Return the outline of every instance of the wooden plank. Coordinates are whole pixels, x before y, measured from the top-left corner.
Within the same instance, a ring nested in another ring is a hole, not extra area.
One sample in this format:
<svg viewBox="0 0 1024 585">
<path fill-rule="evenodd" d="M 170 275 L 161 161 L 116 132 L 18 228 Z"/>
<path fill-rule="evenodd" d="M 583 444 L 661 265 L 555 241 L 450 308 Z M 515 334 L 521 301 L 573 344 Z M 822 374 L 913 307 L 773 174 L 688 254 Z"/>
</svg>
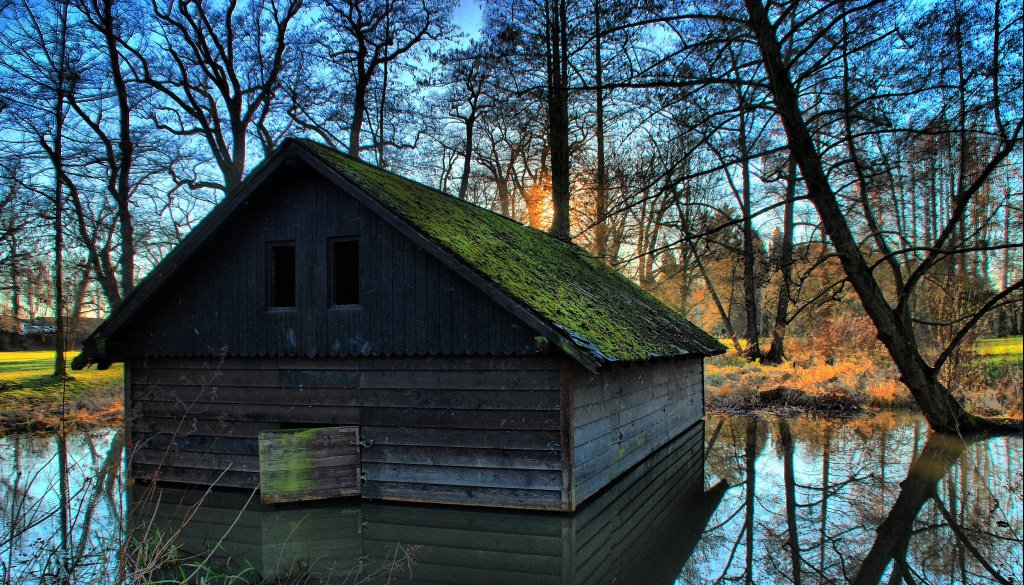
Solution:
<svg viewBox="0 0 1024 585">
<path fill-rule="evenodd" d="M 143 368 L 136 372 L 133 382 L 137 385 L 147 386 L 174 385 L 227 386 L 264 387 L 279 387 L 279 372 L 275 369 L 254 369 L 250 370 L 217 368 L 216 364 L 212 364 L 206 369 L 193 369 L 189 370 L 174 368 L 167 369 Z"/>
<path fill-rule="evenodd" d="M 415 279 L 411 298 L 407 300 L 407 305 L 412 309 L 414 317 L 407 322 L 407 328 L 412 323 L 418 323 L 411 328 L 413 333 L 410 337 L 411 342 L 411 349 L 410 354 L 417 354 L 421 355 L 430 353 L 432 344 L 436 347 L 436 343 L 432 343 L 428 335 L 430 329 L 424 325 L 429 323 L 430 313 L 430 308 L 427 303 L 428 298 L 428 289 L 432 283 L 428 283 L 426 270 L 427 256 L 418 246 L 412 246 L 412 252 L 415 259 L 410 265 L 413 270 Z"/>
<path fill-rule="evenodd" d="M 137 449 L 170 450 L 187 451 L 201 453 L 217 453 L 258 456 L 258 444 L 254 438 L 239 438 L 221 435 L 210 436 L 194 435 L 173 435 L 169 433 L 134 433 L 133 438 L 133 447 Z"/>
<path fill-rule="evenodd" d="M 613 481 L 636 464 L 657 451 L 657 448 L 647 448 L 648 445 L 656 445 L 660 447 L 671 441 L 675 438 L 667 433 L 656 440 L 652 438 L 646 445 L 641 445 L 640 441 L 633 445 L 627 445 L 623 447 L 621 456 L 617 455 L 615 461 L 602 461 L 598 460 L 594 463 L 578 467 L 575 486 L 576 492 L 584 497 L 588 497 Z"/>
<path fill-rule="evenodd" d="M 362 309 L 350 323 L 345 338 L 351 340 L 354 349 L 352 355 L 363 356 L 372 354 L 374 342 L 379 345 L 379 341 L 373 337 L 373 313 L 378 311 L 372 310 L 374 279 L 380 278 L 380 274 L 370 275 L 369 268 L 378 266 L 374 262 L 376 252 L 375 243 L 371 229 L 372 222 L 369 213 L 363 206 L 356 204 L 354 200 L 348 198 L 352 203 L 352 221 L 355 231 L 361 234 L 362 240 L 367 245 L 361 246 L 360 254 L 360 265 L 368 268 L 361 273 L 361 298 L 367 299 L 361 303 Z"/>
<path fill-rule="evenodd" d="M 138 410 L 142 417 L 153 416 L 168 418 L 222 419 L 243 421 L 290 422 L 333 422 L 339 424 L 358 424 L 361 409 L 354 407 L 324 406 L 309 404 L 275 405 L 255 404 L 162 402 L 150 401 L 139 401 Z"/>
<path fill-rule="evenodd" d="M 522 371 L 517 373 L 511 372 L 477 371 L 437 371 L 433 370 L 381 371 L 365 369 L 362 374 L 359 386 L 364 389 L 387 388 L 424 388 L 481 389 L 499 390 L 510 389 L 556 390 L 559 386 L 559 374 L 557 370 Z"/>
<path fill-rule="evenodd" d="M 437 261 L 431 256 L 425 254 L 427 262 L 427 305 L 428 313 L 426 321 L 428 326 L 424 328 L 425 342 L 428 352 L 432 356 L 445 353 L 442 349 L 442 345 L 446 344 L 448 340 L 442 339 L 443 335 L 441 316 L 441 308 L 443 296 L 440 291 L 442 274 L 443 270 L 439 268 Z"/>
<path fill-rule="evenodd" d="M 475 389 L 376 389 L 371 392 L 362 392 L 356 398 L 362 407 L 435 408 L 465 410 L 532 410 L 541 411 L 556 410 L 558 406 L 556 393 L 549 390 L 508 390 L 499 392 Z"/>
<path fill-rule="evenodd" d="M 435 465 L 410 465 L 363 462 L 363 471 L 367 481 L 402 483 L 413 483 L 423 485 L 436 485 L 493 488 L 541 490 L 553 490 L 557 495 L 561 488 L 561 474 L 557 471 L 530 470 L 495 468 L 478 468 Z"/>
<path fill-rule="evenodd" d="M 361 460 L 365 463 L 380 463 L 443 466 L 450 466 L 554 471 L 560 469 L 560 459 L 556 451 L 456 448 L 444 447 L 403 446 L 380 445 L 375 444 L 364 449 Z"/>
<path fill-rule="evenodd" d="M 385 291 L 390 282 L 391 274 L 385 272 L 385 263 L 383 259 L 388 251 L 385 246 L 387 241 L 382 220 L 378 217 L 367 212 L 370 219 L 373 240 L 376 245 L 371 247 L 373 255 L 373 262 L 368 268 L 372 270 L 373 282 L 373 295 L 369 300 L 369 307 L 372 317 L 372 329 L 369 336 L 374 343 L 373 356 L 385 352 L 390 348 L 390 344 L 385 344 L 387 329 L 385 320 L 389 314 L 388 307 L 385 306 L 385 302 L 388 297 Z"/>
<path fill-rule="evenodd" d="M 600 378 L 577 369 L 573 381 L 579 383 L 573 393 L 574 407 L 574 486 L 578 499 L 588 497 L 651 453 L 703 415 L 702 405 L 694 406 L 691 401 L 697 390 L 692 374 L 700 359 L 652 365 L 646 368 L 613 369 Z"/>
<path fill-rule="evenodd" d="M 139 368 L 167 370 L 209 370 L 216 368 L 223 370 L 233 370 L 237 369 L 252 370 L 276 370 L 279 366 L 277 358 L 237 358 L 227 357 L 222 360 L 215 361 L 199 360 L 192 358 L 168 357 L 149 357 L 138 358 Z"/>
<path fill-rule="evenodd" d="M 306 276 L 306 309 L 303 322 L 305 346 L 303 354 L 310 358 L 320 355 L 327 355 L 326 314 L 331 302 L 330 294 L 331 288 L 329 281 L 332 271 L 330 264 L 329 244 L 326 236 L 333 231 L 333 225 L 326 223 L 331 218 L 326 212 L 326 203 L 322 177 L 317 180 L 309 181 L 305 187 L 307 204 L 301 209 L 305 216 L 305 225 L 314 227 L 302 233 L 302 239 L 307 248 L 307 254 L 311 257 L 305 266 L 317 267 L 313 270 L 298 270 Z"/>
<path fill-rule="evenodd" d="M 559 411 L 560 421 L 561 443 L 564 447 L 560 450 L 561 494 L 562 508 L 567 511 L 574 510 L 576 506 L 575 497 L 572 489 L 574 482 L 574 457 L 573 453 L 574 443 L 573 435 L 574 431 L 572 399 L 572 380 L 568 362 L 564 362 L 560 371 L 560 407 Z"/>
<path fill-rule="evenodd" d="M 559 429 L 559 416 L 557 411 L 482 410 L 456 410 L 413 408 L 367 408 L 362 410 L 361 424 L 369 426 L 395 426 L 448 429 L 462 428 L 466 429 L 555 430 Z"/>
<path fill-rule="evenodd" d="M 293 502 L 344 496 L 359 495 L 358 466 L 358 448 L 359 436 L 357 427 L 326 427 L 320 428 L 264 431 L 259 434 L 259 468 L 262 499 L 264 503 Z"/>
<path fill-rule="evenodd" d="M 525 432 L 514 430 L 438 429 L 425 428 L 419 429 L 384 426 L 369 426 L 365 425 L 361 427 L 362 435 L 367 442 L 372 441 L 374 445 L 413 445 L 447 447 L 544 450 L 558 450 L 560 446 L 559 431 L 533 431 Z"/>
<path fill-rule="evenodd" d="M 383 371 L 398 370 L 451 371 L 502 371 L 511 374 L 522 371 L 551 370 L 557 374 L 560 358 L 552 355 L 533 355 L 529 356 L 486 356 L 352 357 L 333 360 L 313 359 L 303 357 L 289 358 L 274 357 L 254 358 L 226 357 L 216 360 L 176 357 L 144 357 L 139 359 L 140 367 L 145 369 L 218 371 L 239 370 L 243 371 L 288 369 L 301 370 L 379 370 Z"/>
<path fill-rule="evenodd" d="M 395 500 L 408 502 L 447 503 L 468 506 L 481 506 L 527 510 L 560 510 L 560 492 L 556 490 L 512 489 L 475 487 L 413 483 L 380 482 L 367 480 L 363 482 L 362 489 L 363 497 L 372 499 Z"/>
<path fill-rule="evenodd" d="M 466 310 L 467 306 L 467 297 L 466 284 L 463 280 L 453 273 L 450 279 L 451 289 L 451 309 L 452 321 L 451 325 L 452 345 L 452 352 L 458 354 L 464 354 L 471 353 L 472 346 L 468 339 L 468 331 Z"/>
<path fill-rule="evenodd" d="M 132 465 L 134 471 L 133 476 L 138 479 L 177 483 L 253 489 L 259 484 L 259 477 L 258 473 L 239 472 L 228 470 L 211 470 L 171 466 L 167 465 L 159 466 L 150 464 L 136 463 Z"/>
<path fill-rule="evenodd" d="M 167 433 L 175 436 L 200 435 L 247 437 L 255 439 L 260 431 L 279 428 L 278 421 L 242 421 L 220 418 L 205 419 L 193 417 L 184 418 L 180 417 L 168 417 L 147 415 L 138 417 L 133 421 L 133 432 L 142 434 L 147 433 Z"/>
<path fill-rule="evenodd" d="M 250 455 L 206 453 L 169 450 L 157 450 L 141 449 L 132 454 L 131 459 L 135 463 L 157 466 L 184 467 L 217 471 L 222 470 L 251 473 L 258 473 L 260 469 L 258 458 Z"/>
<path fill-rule="evenodd" d="M 674 435 L 672 429 L 681 430 L 699 419 L 700 412 L 680 401 L 639 418 L 624 421 L 610 417 L 587 426 L 590 430 L 599 425 L 603 431 L 600 435 L 591 436 L 589 431 L 579 430 L 580 434 L 584 434 L 590 439 L 583 443 L 578 437 L 576 447 L 577 453 L 575 458 L 577 470 L 581 469 L 588 462 L 602 454 L 607 453 L 610 447 L 626 445 L 638 440 L 642 443 L 652 443 L 654 437 L 667 433 Z M 645 442 L 644 437 L 648 437 Z"/>
<path fill-rule="evenodd" d="M 404 355 L 404 339 L 406 332 L 406 325 L 404 317 L 404 306 L 401 302 L 404 292 L 406 273 L 403 261 L 403 253 L 404 239 L 390 229 L 382 227 L 382 232 L 386 242 L 381 259 L 386 265 L 387 280 L 384 281 L 382 289 L 383 300 L 386 307 L 384 316 L 384 336 L 380 339 L 384 353 L 399 356 Z"/>
<path fill-rule="evenodd" d="M 279 386 L 300 388 L 304 387 L 325 388 L 349 388 L 354 389 L 359 387 L 360 372 L 352 370 L 315 370 L 281 369 L 279 376 Z"/>
<path fill-rule="evenodd" d="M 264 388 L 222 387 L 208 388 L 193 386 L 163 386 L 156 390 L 147 389 L 144 394 L 145 401 L 166 403 L 243 403 L 270 405 L 315 404 L 335 406 L 392 407 L 466 409 L 479 409 L 554 410 L 559 407 L 558 393 L 548 390 L 509 390 L 498 392 L 474 389 L 376 389 L 372 392 L 364 392 L 356 389 L 301 387 L 276 389 Z"/>
</svg>

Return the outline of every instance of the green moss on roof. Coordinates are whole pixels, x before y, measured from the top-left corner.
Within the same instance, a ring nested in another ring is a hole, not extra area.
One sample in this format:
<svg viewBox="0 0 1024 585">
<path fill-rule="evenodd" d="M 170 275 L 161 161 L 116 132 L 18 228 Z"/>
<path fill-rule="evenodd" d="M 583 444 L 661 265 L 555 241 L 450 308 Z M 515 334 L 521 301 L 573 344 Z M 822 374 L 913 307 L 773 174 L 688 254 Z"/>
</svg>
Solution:
<svg viewBox="0 0 1024 585">
<path fill-rule="evenodd" d="M 689 355 L 710 355 L 723 352 L 725 348 L 709 335 L 642 289 L 579 247 L 556 239 L 540 231 L 353 158 L 313 141 L 299 141 L 321 159 L 503 290 L 513 298 L 560 331 L 578 348 L 602 363 L 643 361 L 656 358 Z"/>
</svg>

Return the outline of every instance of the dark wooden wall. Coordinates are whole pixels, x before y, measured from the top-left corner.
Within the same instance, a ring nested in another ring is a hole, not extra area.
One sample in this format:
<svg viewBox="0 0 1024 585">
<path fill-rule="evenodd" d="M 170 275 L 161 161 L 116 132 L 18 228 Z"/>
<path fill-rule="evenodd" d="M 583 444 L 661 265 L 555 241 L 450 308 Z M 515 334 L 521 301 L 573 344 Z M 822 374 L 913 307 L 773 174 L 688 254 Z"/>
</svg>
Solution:
<svg viewBox="0 0 1024 585">
<path fill-rule="evenodd" d="M 684 563 L 688 560 L 719 500 L 704 497 L 704 426 L 700 421 L 613 484 L 573 515 L 528 514 L 497 511 L 489 513 L 466 509 L 408 508 L 369 504 L 363 506 L 365 551 L 372 563 L 386 561 L 396 542 L 419 551 L 408 582 L 420 585 L 524 584 L 595 585 L 635 583 L 665 585 L 674 583 Z"/>
<path fill-rule="evenodd" d="M 110 341 L 126 343 L 134 356 L 301 356 L 519 355 L 536 352 L 536 333 L 333 184 L 299 166 L 257 192 L 149 302 L 128 338 Z M 330 239 L 339 237 L 358 237 L 360 242 L 361 302 L 358 306 L 331 307 Z M 267 309 L 267 242 L 296 242 L 297 302 L 296 309 Z"/>
<path fill-rule="evenodd" d="M 199 554 L 226 534 L 218 554 L 233 558 L 237 565 L 251 564 L 266 580 L 288 582 L 319 582 L 315 577 L 334 576 L 335 583 L 356 581 L 354 567 L 365 562 L 361 578 L 377 570 L 386 575 L 396 559 L 414 561 L 391 576 L 394 583 L 425 584 L 500 584 L 605 585 L 610 583 L 673 584 L 693 552 L 722 496 L 723 485 L 704 492 L 704 426 L 700 421 L 633 469 L 573 515 L 345 501 L 312 503 L 301 506 L 264 506 L 243 491 L 229 493 L 161 488 L 147 495 L 138 489 L 130 493 L 129 516 L 133 527 L 151 527 L 150 534 L 181 532 L 178 541 L 184 553 Z M 307 566 L 312 578 L 287 581 L 288 571 Z"/>
<path fill-rule="evenodd" d="M 228 358 L 221 360 L 174 358 L 135 358 L 130 364 L 129 424 L 132 441 L 132 469 L 134 476 L 168 481 L 250 488 L 257 486 L 259 466 L 257 436 L 260 430 L 290 427 L 359 425 L 361 439 L 371 445 L 362 450 L 363 496 L 373 498 L 561 510 L 568 497 L 563 485 L 560 416 L 562 361 L 555 357 L 521 357 L 272 359 Z"/>
<path fill-rule="evenodd" d="M 573 495 L 575 504 L 582 502 L 695 423 L 703 418 L 703 371 L 701 357 L 683 360 L 660 362 L 641 366 L 612 368 L 599 375 L 592 374 L 580 368 L 574 368 L 572 375 L 573 476 Z"/>
</svg>

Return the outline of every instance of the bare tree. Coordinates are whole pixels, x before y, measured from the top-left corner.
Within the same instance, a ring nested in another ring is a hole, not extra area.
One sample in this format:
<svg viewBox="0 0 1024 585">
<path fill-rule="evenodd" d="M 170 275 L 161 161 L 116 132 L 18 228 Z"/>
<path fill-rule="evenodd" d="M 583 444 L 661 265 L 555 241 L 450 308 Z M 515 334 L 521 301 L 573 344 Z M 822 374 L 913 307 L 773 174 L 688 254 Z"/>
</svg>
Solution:
<svg viewBox="0 0 1024 585">
<path fill-rule="evenodd" d="M 926 361 L 914 331 L 910 302 L 917 287 L 932 268 L 944 259 L 960 254 L 954 234 L 970 203 L 1011 153 L 1019 149 L 1022 127 L 1021 117 L 1011 118 L 999 105 L 1002 100 L 1011 99 L 997 83 L 991 84 L 987 111 L 991 125 L 989 132 L 996 144 L 990 155 L 970 177 L 963 171 L 963 179 L 957 190 L 951 214 L 920 262 L 905 276 L 899 275 L 895 302 L 889 300 L 856 237 L 827 172 L 819 144 L 812 131 L 794 79 L 799 70 L 796 61 L 809 46 L 795 45 L 783 51 L 783 43 L 795 38 L 774 20 L 761 0 L 745 0 L 750 29 L 756 39 L 763 66 L 769 78 L 773 102 L 786 133 L 792 155 L 800 169 L 808 196 L 815 206 L 848 278 L 877 329 L 879 338 L 887 348 L 902 377 L 933 428 L 946 431 L 974 431 L 995 424 L 970 414 L 939 379 L 939 371 L 964 338 L 985 314 L 1019 292 L 1023 284 L 1019 282 L 993 296 L 960 322 L 950 341 L 933 361 Z M 838 12 L 828 19 L 821 15 L 822 34 L 826 34 L 846 17 L 872 10 L 876 3 L 845 3 L 833 8 Z M 993 34 L 990 54 L 995 79 L 1002 78 L 999 34 Z M 993 15 L 992 30 L 1001 30 L 1000 15 L 997 9 Z"/>
<path fill-rule="evenodd" d="M 350 155 L 358 157 L 367 146 L 362 140 L 374 100 L 377 105 L 377 135 L 370 145 L 377 153 L 378 164 L 382 164 L 387 138 L 383 130 L 387 120 L 394 112 L 388 109 L 389 95 L 400 81 L 394 78 L 407 66 L 405 62 L 427 47 L 429 42 L 447 38 L 453 32 L 449 20 L 454 4 L 449 0 L 321 0 L 318 4 L 324 15 L 315 41 L 317 48 L 314 58 L 327 65 L 328 75 L 323 79 L 313 79 L 306 94 L 291 107 L 291 114 L 299 126 L 316 134 L 332 146 L 346 146 Z M 348 136 L 344 140 L 338 135 L 345 131 Z"/>
<path fill-rule="evenodd" d="M 134 75 L 128 81 L 146 85 L 157 93 L 149 107 L 149 116 L 158 129 L 178 138 L 202 142 L 220 173 L 220 178 L 202 179 L 187 170 L 168 168 L 174 183 L 194 189 L 203 188 L 231 191 L 240 183 L 246 168 L 249 136 L 257 122 L 266 118 L 277 104 L 276 97 L 282 72 L 290 63 L 289 34 L 304 0 L 151 0 L 152 35 L 131 41 L 119 38 L 119 44 L 127 56 Z M 273 148 L 277 137 L 260 135 L 264 153 Z"/>
</svg>

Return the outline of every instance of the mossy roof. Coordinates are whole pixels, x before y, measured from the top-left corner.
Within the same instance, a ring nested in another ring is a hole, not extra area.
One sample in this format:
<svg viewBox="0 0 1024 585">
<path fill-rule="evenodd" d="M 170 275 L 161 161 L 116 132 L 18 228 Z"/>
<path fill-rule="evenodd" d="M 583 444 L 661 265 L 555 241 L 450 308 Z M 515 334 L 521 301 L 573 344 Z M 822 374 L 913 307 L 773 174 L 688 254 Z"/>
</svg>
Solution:
<svg viewBox="0 0 1024 585">
<path fill-rule="evenodd" d="M 574 349 L 589 355 L 597 364 L 635 362 L 671 357 L 715 355 L 726 349 L 712 336 L 578 246 L 557 239 L 498 214 L 368 164 L 316 142 L 295 139 L 310 152 L 503 291 L 514 300 L 557 330 Z"/>
</svg>

